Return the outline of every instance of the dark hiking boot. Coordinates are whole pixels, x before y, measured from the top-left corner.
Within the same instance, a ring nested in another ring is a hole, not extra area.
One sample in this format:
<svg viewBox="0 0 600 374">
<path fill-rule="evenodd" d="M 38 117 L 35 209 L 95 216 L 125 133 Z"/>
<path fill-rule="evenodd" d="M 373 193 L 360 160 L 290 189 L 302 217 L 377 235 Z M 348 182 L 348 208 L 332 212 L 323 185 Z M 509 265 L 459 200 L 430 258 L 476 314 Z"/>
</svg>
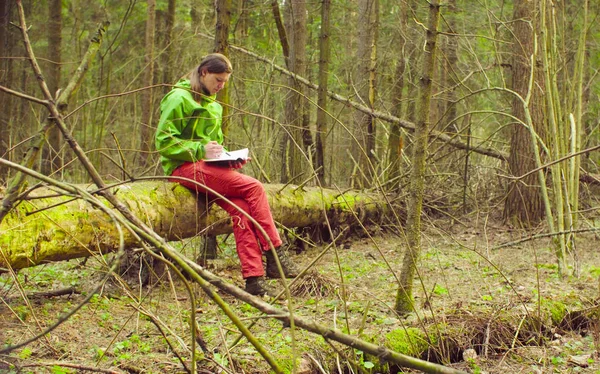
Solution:
<svg viewBox="0 0 600 374">
<path fill-rule="evenodd" d="M 288 254 L 287 251 L 280 247 L 277 250 L 277 255 L 282 268 L 284 274 L 286 278 L 293 278 L 297 276 L 300 272 L 295 264 Z M 282 278 L 278 269 L 276 260 L 272 250 L 268 250 L 270 251 L 265 252 L 266 260 L 266 271 L 267 277 L 272 278 Z"/>
<path fill-rule="evenodd" d="M 246 278 L 245 291 L 253 295 L 258 296 L 265 296 L 263 295 L 275 296 L 275 292 L 267 283 L 263 276 L 258 276 L 254 277 L 250 277 Z"/>
</svg>

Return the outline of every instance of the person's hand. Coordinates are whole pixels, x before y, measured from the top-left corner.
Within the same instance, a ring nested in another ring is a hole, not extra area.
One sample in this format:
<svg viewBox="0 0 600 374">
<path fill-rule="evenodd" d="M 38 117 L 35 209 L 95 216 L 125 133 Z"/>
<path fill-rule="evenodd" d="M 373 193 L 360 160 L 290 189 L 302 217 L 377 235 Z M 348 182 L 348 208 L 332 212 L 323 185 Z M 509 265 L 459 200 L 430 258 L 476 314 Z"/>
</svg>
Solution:
<svg viewBox="0 0 600 374">
<path fill-rule="evenodd" d="M 245 160 L 241 160 L 229 161 L 228 167 L 235 169 L 239 169 L 243 167 L 247 162 L 249 159 Z"/>
<path fill-rule="evenodd" d="M 210 141 L 204 146 L 205 156 L 206 159 L 211 159 L 218 158 L 221 154 L 223 151 L 223 147 L 215 141 Z"/>
</svg>

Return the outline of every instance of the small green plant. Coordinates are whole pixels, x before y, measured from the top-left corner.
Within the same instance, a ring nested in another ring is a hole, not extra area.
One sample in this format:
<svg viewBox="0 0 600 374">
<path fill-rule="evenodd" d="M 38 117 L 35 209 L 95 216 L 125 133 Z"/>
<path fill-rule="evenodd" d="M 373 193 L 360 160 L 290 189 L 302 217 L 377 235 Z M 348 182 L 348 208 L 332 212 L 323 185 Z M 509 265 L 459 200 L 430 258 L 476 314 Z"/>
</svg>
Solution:
<svg viewBox="0 0 600 374">
<path fill-rule="evenodd" d="M 600 267 L 592 266 L 591 266 L 589 270 L 591 276 L 595 278 L 596 278 L 600 277 Z"/>
<path fill-rule="evenodd" d="M 448 295 L 449 292 L 448 291 L 446 288 L 437 284 L 436 284 L 434 288 L 433 293 L 437 295 Z"/>
<path fill-rule="evenodd" d="M 363 365 L 365 368 L 370 370 L 371 369 L 375 367 L 375 364 L 370 361 L 365 361 L 364 360 Z"/>
<path fill-rule="evenodd" d="M 590 365 L 592 365 L 596 362 L 595 361 L 594 359 L 590 357 L 590 358 L 587 359 L 587 363 Z"/>
<path fill-rule="evenodd" d="M 102 348 L 95 346 L 92 349 L 91 347 L 91 352 L 94 356 L 94 359 L 97 360 L 103 359 L 105 356 L 105 350 Z"/>
<path fill-rule="evenodd" d="M 91 304 L 98 304 L 101 298 L 102 297 L 98 294 L 94 294 L 91 298 L 89 302 Z"/>
<path fill-rule="evenodd" d="M 563 358 L 559 356 L 552 356 L 551 359 L 551 363 L 556 366 L 562 365 L 565 362 Z"/>
<path fill-rule="evenodd" d="M 53 374 L 70 374 L 75 373 L 75 370 L 67 368 L 62 367 L 57 365 L 54 365 L 51 370 Z"/>
<path fill-rule="evenodd" d="M 26 321 L 28 318 L 30 314 L 30 311 L 28 307 L 24 305 L 21 305 L 13 308 L 14 311 L 22 321 Z"/>
<path fill-rule="evenodd" d="M 23 360 L 27 359 L 31 357 L 32 353 L 31 349 L 27 347 L 25 347 L 19 354 L 19 358 L 23 359 Z"/>
<path fill-rule="evenodd" d="M 224 356 L 219 353 L 215 353 L 213 356 L 213 359 L 220 365 L 224 367 L 227 367 L 228 365 L 228 360 Z"/>
<path fill-rule="evenodd" d="M 539 263 L 534 266 L 538 269 L 542 269 L 553 270 L 553 271 L 558 270 L 558 265 L 556 264 L 549 264 Z"/>
<path fill-rule="evenodd" d="M 475 360 L 476 359 L 470 358 L 466 360 L 473 374 L 481 374 L 482 372 L 482 371 L 481 367 L 479 367 Z"/>
</svg>

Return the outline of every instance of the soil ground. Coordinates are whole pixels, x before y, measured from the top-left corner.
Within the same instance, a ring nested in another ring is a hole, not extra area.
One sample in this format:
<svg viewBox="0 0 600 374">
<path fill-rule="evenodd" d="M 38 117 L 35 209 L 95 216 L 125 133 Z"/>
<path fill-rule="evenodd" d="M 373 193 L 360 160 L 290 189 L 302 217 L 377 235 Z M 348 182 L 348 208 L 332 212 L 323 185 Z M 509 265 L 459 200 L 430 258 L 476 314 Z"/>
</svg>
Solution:
<svg viewBox="0 0 600 374">
<path fill-rule="evenodd" d="M 398 275 L 405 247 L 402 237 L 388 233 L 353 239 L 336 250 L 331 249 L 293 289 L 295 314 L 361 337 L 366 340 L 471 373 L 600 373 L 600 324 L 598 320 L 600 297 L 600 239 L 591 232 L 578 235 L 576 251 L 579 275 L 558 276 L 555 256 L 549 239 L 539 239 L 497 249 L 499 245 L 520 239 L 527 234 L 487 222 L 444 222 L 426 223 L 423 238 L 423 251 L 415 285 L 415 305 L 419 312 L 400 319 L 393 311 L 397 285 L 393 269 Z M 171 279 L 149 286 L 141 286 L 134 278 L 122 283 L 111 280 L 69 319 L 43 338 L 0 358 L 0 372 L 45 373 L 107 372 L 122 373 L 184 373 L 181 360 L 190 365 L 190 296 L 183 283 L 172 274 Z M 98 283 L 107 268 L 102 259 L 94 258 L 41 266 L 19 271 L 18 282 L 8 273 L 0 277 L 0 341 L 4 347 L 22 342 L 55 323 L 60 316 L 78 306 Z M 296 373 L 402 373 L 400 368 L 380 363 L 377 359 L 304 331 L 283 328 L 279 322 L 269 319 L 247 304 L 220 293 L 245 324 L 255 323 L 251 330 L 287 372 L 291 371 L 296 351 Z M 238 334 L 235 325 L 193 284 L 196 301 L 196 319 L 206 352 L 197 347 L 199 373 L 269 373 L 269 367 L 245 339 L 232 347 Z M 242 287 L 238 261 L 228 238 L 222 243 L 219 260 L 208 261 L 207 268 L 219 276 Z M 308 247 L 292 257 L 303 266 L 309 264 L 325 247 Z M 35 292 L 61 289 L 74 286 L 80 293 L 56 297 L 38 297 Z M 271 281 L 272 286 L 281 288 L 279 281 Z"/>
</svg>

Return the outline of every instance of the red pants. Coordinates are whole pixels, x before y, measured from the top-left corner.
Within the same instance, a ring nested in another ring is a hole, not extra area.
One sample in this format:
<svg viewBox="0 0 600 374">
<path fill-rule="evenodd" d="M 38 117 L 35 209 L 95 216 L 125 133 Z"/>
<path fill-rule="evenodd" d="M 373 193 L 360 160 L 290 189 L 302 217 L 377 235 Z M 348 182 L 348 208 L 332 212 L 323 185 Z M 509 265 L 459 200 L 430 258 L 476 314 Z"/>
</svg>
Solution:
<svg viewBox="0 0 600 374">
<path fill-rule="evenodd" d="M 282 242 L 274 223 L 263 185 L 258 180 L 227 167 L 217 166 L 201 161 L 193 163 L 189 162 L 180 166 L 173 172 L 172 176 L 189 178 L 219 193 L 250 215 L 265 231 L 274 247 L 280 246 Z M 261 232 L 255 228 L 254 224 L 230 203 L 211 195 L 202 187 L 187 181 L 176 180 L 176 182 L 192 190 L 205 193 L 231 216 L 237 252 L 241 263 L 242 275 L 245 278 L 264 275 L 261 247 L 266 250 L 270 249 L 268 242 Z"/>
</svg>

